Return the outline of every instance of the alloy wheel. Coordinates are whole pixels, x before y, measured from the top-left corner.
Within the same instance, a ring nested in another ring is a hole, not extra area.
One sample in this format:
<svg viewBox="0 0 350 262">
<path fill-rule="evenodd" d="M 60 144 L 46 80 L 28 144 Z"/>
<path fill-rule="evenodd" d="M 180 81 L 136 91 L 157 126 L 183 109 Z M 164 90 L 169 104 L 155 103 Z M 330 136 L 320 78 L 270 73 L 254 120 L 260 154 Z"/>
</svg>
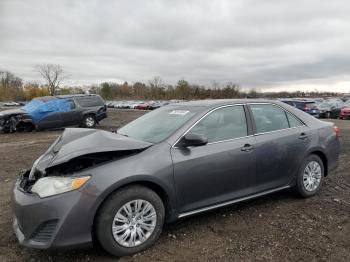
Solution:
<svg viewBox="0 0 350 262">
<path fill-rule="evenodd" d="M 137 199 L 129 202 L 123 205 L 118 211 L 115 216 L 113 220 L 112 227 L 112 233 L 114 238 L 117 243 L 124 247 L 133 247 L 138 246 L 145 242 L 152 234 L 156 226 L 157 218 L 156 211 L 153 205 L 149 202 L 141 199 Z"/>
<path fill-rule="evenodd" d="M 87 127 L 93 127 L 95 123 L 95 122 L 94 118 L 90 116 L 91 117 L 87 117 L 85 120 L 85 123 Z"/>
<path fill-rule="evenodd" d="M 310 161 L 306 166 L 304 170 L 303 177 L 303 184 L 306 190 L 310 192 L 315 191 L 319 186 L 321 182 L 322 172 L 322 171 L 321 167 L 319 163 L 315 161 Z"/>
</svg>

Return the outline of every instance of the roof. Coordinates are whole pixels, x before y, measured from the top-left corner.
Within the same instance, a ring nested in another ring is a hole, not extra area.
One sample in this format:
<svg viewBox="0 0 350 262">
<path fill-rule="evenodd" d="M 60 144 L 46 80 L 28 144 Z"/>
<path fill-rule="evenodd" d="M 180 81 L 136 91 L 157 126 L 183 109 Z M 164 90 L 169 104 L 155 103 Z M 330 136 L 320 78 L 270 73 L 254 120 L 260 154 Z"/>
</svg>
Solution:
<svg viewBox="0 0 350 262">
<path fill-rule="evenodd" d="M 297 102 L 312 103 L 316 102 L 315 100 L 309 99 L 304 99 L 292 98 L 288 98 L 286 99 L 279 99 L 279 101 L 286 101 Z"/>
<path fill-rule="evenodd" d="M 61 98 L 67 98 L 78 97 L 93 96 L 99 96 L 96 94 L 71 94 L 69 95 L 57 95 L 54 97 Z"/>
<path fill-rule="evenodd" d="M 70 95 L 64 95 L 48 96 L 36 97 L 33 99 L 39 99 L 43 101 L 48 101 L 55 98 L 61 99 L 68 98 L 77 97 L 94 96 L 99 96 L 95 94 L 72 94 Z"/>
<path fill-rule="evenodd" d="M 221 105 L 232 104 L 259 103 L 269 103 L 273 102 L 275 103 L 279 103 L 279 101 L 278 100 L 258 99 L 209 99 L 207 100 L 198 100 L 185 102 L 181 102 L 173 104 L 172 105 L 189 106 L 208 107 L 219 106 Z"/>
</svg>

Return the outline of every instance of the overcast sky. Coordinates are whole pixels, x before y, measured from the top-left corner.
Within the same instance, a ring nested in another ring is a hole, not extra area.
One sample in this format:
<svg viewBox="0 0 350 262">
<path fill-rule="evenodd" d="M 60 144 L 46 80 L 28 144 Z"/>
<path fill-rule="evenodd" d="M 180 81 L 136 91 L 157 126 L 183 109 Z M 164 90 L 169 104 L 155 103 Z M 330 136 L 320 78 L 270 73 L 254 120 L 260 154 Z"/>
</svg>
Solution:
<svg viewBox="0 0 350 262">
<path fill-rule="evenodd" d="M 69 75 L 69 83 L 78 84 L 98 83 L 104 81 L 145 81 L 159 75 L 165 82 L 173 84 L 183 78 L 193 83 L 210 86 L 213 81 L 224 83 L 228 81 L 238 83 L 244 88 L 256 88 L 261 91 L 278 90 L 313 90 L 350 91 L 350 1 L 302 0 L 285 1 L 277 0 L 240 0 L 157 1 L 147 0 L 139 1 L 129 0 L 125 1 L 55 0 L 0 0 L 0 70 L 8 70 L 28 81 L 41 79 L 33 68 L 37 63 L 59 63 Z"/>
</svg>

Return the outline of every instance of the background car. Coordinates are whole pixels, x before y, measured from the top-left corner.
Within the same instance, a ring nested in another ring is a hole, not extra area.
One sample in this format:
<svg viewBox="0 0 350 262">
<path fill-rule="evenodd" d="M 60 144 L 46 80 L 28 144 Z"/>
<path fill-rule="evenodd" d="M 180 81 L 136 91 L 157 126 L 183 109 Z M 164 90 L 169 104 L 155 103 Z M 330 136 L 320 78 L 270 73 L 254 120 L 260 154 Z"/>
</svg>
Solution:
<svg viewBox="0 0 350 262">
<path fill-rule="evenodd" d="M 136 106 L 135 105 L 135 109 L 144 110 L 149 110 L 151 105 L 151 103 L 149 102 L 145 102 L 141 103 Z"/>
<path fill-rule="evenodd" d="M 13 102 L 5 102 L 3 105 L 3 106 L 10 107 L 20 106 L 21 104 L 17 102 L 15 102 L 11 101 Z"/>
<path fill-rule="evenodd" d="M 316 106 L 317 102 L 312 100 L 300 100 L 290 99 L 288 100 L 280 100 L 283 102 L 299 109 L 314 116 L 314 117 L 318 118 L 320 113 L 317 107 Z"/>
<path fill-rule="evenodd" d="M 338 118 L 341 110 L 344 105 L 344 104 L 341 100 L 335 99 L 333 100 L 327 100 L 317 105 L 318 111 L 319 109 L 319 114 L 320 118 L 331 118 L 335 119 Z"/>
<path fill-rule="evenodd" d="M 23 107 L 16 109 L 7 110 L 0 112 L 0 131 L 7 133 L 9 132 L 22 131 L 42 130 L 47 129 L 55 129 L 70 126 L 80 126 L 92 128 L 101 120 L 107 117 L 107 108 L 103 99 L 97 95 L 64 95 L 60 96 L 51 96 L 35 98 Z"/>
<path fill-rule="evenodd" d="M 346 100 L 348 101 L 344 103 L 344 105 L 339 114 L 339 119 L 350 119 L 350 100 Z"/>
</svg>

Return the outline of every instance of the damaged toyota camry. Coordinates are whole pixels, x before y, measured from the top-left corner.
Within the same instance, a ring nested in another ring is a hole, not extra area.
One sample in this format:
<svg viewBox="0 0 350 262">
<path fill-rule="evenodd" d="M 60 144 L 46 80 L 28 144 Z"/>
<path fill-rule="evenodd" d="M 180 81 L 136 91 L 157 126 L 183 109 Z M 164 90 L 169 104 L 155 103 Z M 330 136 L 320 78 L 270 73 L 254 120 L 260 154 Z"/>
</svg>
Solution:
<svg viewBox="0 0 350 262">
<path fill-rule="evenodd" d="M 97 242 L 108 252 L 117 256 L 130 255 L 145 249 L 155 243 L 161 233 L 164 223 L 206 211 L 244 201 L 282 190 L 292 188 L 303 197 L 314 196 L 320 189 L 323 181 L 337 165 L 339 150 L 339 129 L 331 123 L 321 121 L 299 110 L 278 101 L 262 100 L 203 100 L 166 106 L 146 114 L 114 132 L 77 128 L 67 129 L 33 165 L 30 170 L 23 172 L 16 181 L 12 196 L 14 215 L 13 229 L 21 245 L 43 249 L 86 245 Z"/>
</svg>

